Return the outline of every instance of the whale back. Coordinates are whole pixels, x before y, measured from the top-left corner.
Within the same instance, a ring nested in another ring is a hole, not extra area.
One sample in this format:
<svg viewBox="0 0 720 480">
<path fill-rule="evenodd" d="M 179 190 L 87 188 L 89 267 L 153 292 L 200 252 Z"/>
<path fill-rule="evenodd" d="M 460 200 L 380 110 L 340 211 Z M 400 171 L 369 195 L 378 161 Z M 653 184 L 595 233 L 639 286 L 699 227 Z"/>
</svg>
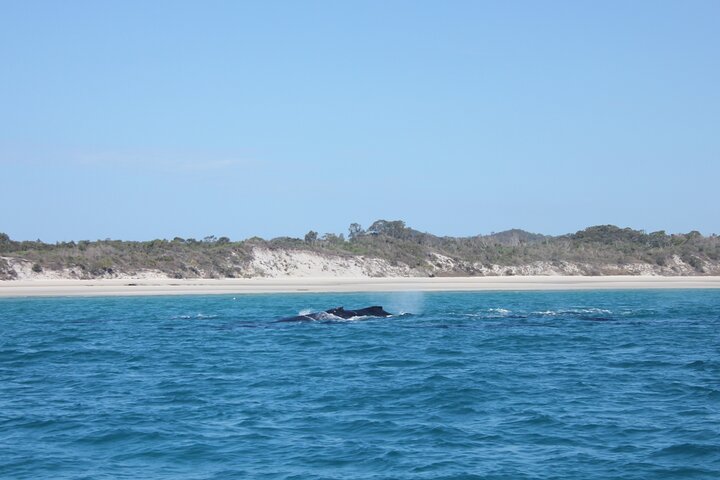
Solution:
<svg viewBox="0 0 720 480">
<path fill-rule="evenodd" d="M 290 317 L 280 319 L 276 322 L 304 322 L 323 319 L 323 314 L 329 314 L 340 318 L 347 319 L 355 317 L 388 317 L 392 315 L 391 313 L 385 311 L 382 306 L 372 306 L 356 310 L 347 310 L 341 306 L 318 313 L 311 313 Z"/>
<path fill-rule="evenodd" d="M 369 306 L 371 307 L 364 308 L 356 311 L 357 316 L 364 316 L 383 317 L 387 317 L 392 315 L 385 311 L 382 306 Z"/>
</svg>

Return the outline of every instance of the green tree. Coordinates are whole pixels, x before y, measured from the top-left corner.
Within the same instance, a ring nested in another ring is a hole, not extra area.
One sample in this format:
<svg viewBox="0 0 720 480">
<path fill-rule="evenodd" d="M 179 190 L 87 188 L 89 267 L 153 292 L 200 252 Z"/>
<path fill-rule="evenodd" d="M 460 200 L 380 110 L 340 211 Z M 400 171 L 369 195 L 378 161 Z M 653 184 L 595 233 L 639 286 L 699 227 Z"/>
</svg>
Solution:
<svg viewBox="0 0 720 480">
<path fill-rule="evenodd" d="M 365 232 L 360 224 L 356 223 L 352 223 L 349 227 L 349 233 L 348 237 L 351 241 L 360 236 L 364 234 Z"/>
<path fill-rule="evenodd" d="M 378 220 L 371 225 L 368 230 L 371 234 L 384 235 L 400 239 L 406 238 L 408 236 L 406 227 L 404 221 L 397 220 L 395 221 Z"/>
</svg>

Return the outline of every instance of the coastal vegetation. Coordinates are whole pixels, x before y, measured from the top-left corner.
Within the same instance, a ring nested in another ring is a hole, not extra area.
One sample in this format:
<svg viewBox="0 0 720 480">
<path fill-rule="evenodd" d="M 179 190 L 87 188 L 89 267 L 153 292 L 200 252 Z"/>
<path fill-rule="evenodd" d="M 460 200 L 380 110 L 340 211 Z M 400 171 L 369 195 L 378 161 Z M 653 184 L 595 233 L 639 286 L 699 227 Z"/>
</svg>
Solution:
<svg viewBox="0 0 720 480">
<path fill-rule="evenodd" d="M 150 271 L 174 278 L 220 278 L 265 276 L 263 269 L 249 268 L 258 252 L 303 253 L 327 258 L 364 260 L 380 259 L 389 267 L 401 267 L 410 275 L 509 275 L 562 273 L 584 275 L 629 274 L 698 275 L 720 273 L 720 238 L 716 235 L 705 236 L 696 231 L 683 234 L 669 234 L 663 231 L 648 233 L 643 231 L 609 225 L 595 226 L 570 234 L 555 236 L 542 235 L 515 229 L 497 233 L 467 237 L 436 236 L 407 227 L 403 221 L 378 220 L 366 229 L 353 222 L 346 234 L 308 232 L 303 238 L 283 237 L 267 240 L 255 237 L 235 242 L 226 237 L 156 239 L 148 241 L 90 240 L 50 243 L 39 241 L 16 241 L 0 232 L 0 279 L 15 279 L 26 265 L 27 275 L 55 275 L 66 278 L 128 277 Z"/>
</svg>

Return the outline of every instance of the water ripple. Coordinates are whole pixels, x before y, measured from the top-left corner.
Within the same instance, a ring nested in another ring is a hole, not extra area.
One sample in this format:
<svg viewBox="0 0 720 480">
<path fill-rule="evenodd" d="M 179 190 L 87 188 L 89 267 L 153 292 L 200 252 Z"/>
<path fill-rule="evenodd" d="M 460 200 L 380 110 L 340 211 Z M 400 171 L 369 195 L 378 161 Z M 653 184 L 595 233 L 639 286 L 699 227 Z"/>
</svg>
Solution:
<svg viewBox="0 0 720 480">
<path fill-rule="evenodd" d="M 297 479 L 574 479 L 720 478 L 720 295 L 714 291 L 512 292 L 483 293 L 278 295 L 191 297 L 23 299 L 0 299 L 0 478 Z M 350 308 L 382 303 L 389 311 L 411 313 L 388 318 L 282 324 L 272 323 L 278 318 L 344 304 Z"/>
</svg>

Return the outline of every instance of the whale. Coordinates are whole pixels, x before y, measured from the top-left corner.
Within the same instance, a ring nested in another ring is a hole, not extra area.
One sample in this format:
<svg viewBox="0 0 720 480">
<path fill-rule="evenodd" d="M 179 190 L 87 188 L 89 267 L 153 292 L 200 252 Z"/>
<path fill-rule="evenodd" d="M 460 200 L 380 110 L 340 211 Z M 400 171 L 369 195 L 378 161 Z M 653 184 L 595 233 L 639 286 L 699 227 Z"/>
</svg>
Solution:
<svg viewBox="0 0 720 480">
<path fill-rule="evenodd" d="M 358 317 L 372 317 L 383 318 L 392 316 L 392 314 L 384 310 L 382 306 L 371 306 L 354 310 L 348 310 L 341 306 L 321 312 L 316 312 L 289 317 L 279 319 L 275 322 L 305 322 L 319 320 L 332 320 L 331 316 L 347 319 Z"/>
</svg>

